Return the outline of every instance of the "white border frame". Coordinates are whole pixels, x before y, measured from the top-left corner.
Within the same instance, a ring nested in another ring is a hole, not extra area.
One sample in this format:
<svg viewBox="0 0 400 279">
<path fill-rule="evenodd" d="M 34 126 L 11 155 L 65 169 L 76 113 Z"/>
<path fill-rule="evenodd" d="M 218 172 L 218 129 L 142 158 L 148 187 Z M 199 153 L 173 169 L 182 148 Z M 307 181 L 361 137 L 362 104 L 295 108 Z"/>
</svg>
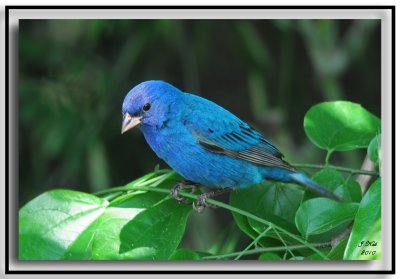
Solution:
<svg viewBox="0 0 400 279">
<path fill-rule="evenodd" d="M 392 84 L 392 18 L 391 10 L 373 9 L 287 9 L 243 9 L 220 9 L 216 10 L 200 9 L 138 9 L 103 9 L 92 9 L 22 9 L 10 10 L 9 16 L 10 38 L 9 42 L 10 58 L 10 88 L 10 146 L 10 192 L 14 195 L 18 189 L 12 185 L 18 185 L 18 178 L 13 177 L 17 170 L 11 171 L 11 166 L 18 165 L 17 156 L 13 152 L 18 142 L 12 135 L 13 127 L 18 126 L 18 118 L 12 117 L 18 114 L 17 98 L 13 97 L 18 91 L 15 73 L 17 73 L 17 60 L 12 58 L 17 57 L 18 47 L 13 32 L 18 32 L 18 19 L 145 19 L 157 18 L 174 19 L 214 19 L 218 18 L 231 19 L 274 19 L 283 18 L 300 19 L 304 18 L 317 19 L 327 18 L 334 19 L 381 19 L 382 49 L 382 134 L 383 148 L 382 152 L 383 164 L 382 185 L 392 185 L 392 94 L 391 90 Z M 216 270 L 232 271 L 237 270 L 260 271 L 296 270 L 311 271 L 324 271 L 343 270 L 352 271 L 357 270 L 368 271 L 392 269 L 391 264 L 392 246 L 391 239 L 392 225 L 392 187 L 384 186 L 382 192 L 382 217 L 383 261 L 344 261 L 336 262 L 332 261 L 316 262 L 308 261 L 294 262 L 234 262 L 230 261 L 222 262 L 169 262 L 165 261 L 155 262 L 132 261 L 126 262 L 37 262 L 22 262 L 16 260 L 17 247 L 15 246 L 18 233 L 10 226 L 10 271 L 25 270 L 72 270 L 91 271 L 112 270 L 118 271 L 161 270 Z M 16 209 L 15 199 L 10 199 L 10 220 L 17 220 L 18 216 Z M 1 204 L 4 204 L 4 195 L 1 195 Z M 4 194 L 4 183 L 1 188 Z M 5 241 L 3 234 L 1 242 Z M 4 212 L 2 207 L 2 217 Z"/>
</svg>

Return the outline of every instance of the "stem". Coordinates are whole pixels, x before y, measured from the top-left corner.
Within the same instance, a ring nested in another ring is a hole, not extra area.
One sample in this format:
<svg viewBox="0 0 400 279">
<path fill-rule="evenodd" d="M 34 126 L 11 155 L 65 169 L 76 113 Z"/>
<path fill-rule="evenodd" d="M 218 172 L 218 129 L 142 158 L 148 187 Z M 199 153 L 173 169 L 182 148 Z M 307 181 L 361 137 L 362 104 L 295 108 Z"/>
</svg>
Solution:
<svg viewBox="0 0 400 279">
<path fill-rule="evenodd" d="M 283 260 L 287 260 L 288 252 L 288 250 L 285 250 L 285 252 L 283 256 Z"/>
<path fill-rule="evenodd" d="M 260 234 L 243 250 L 240 253 L 234 260 L 239 260 L 248 250 L 264 236 L 265 236 L 268 231 L 271 230 L 272 227 L 270 226 Z"/>
<path fill-rule="evenodd" d="M 93 194 L 98 196 L 115 192 L 122 192 L 136 190 L 140 190 L 139 187 L 143 187 L 151 184 L 153 188 L 157 186 L 166 180 L 170 177 L 176 173 L 170 169 L 168 173 L 163 170 L 159 170 L 157 171 L 164 174 L 161 175 L 156 177 L 152 177 L 157 174 L 155 173 L 151 173 L 148 178 L 147 180 L 140 178 L 129 183 L 123 186 L 120 186 L 107 189 L 96 192 Z"/>
<path fill-rule="evenodd" d="M 109 201 L 114 199 L 115 198 L 119 197 L 121 194 L 121 192 L 117 193 L 119 192 L 113 192 L 115 193 L 110 193 L 106 195 L 103 197 L 102 198 L 107 200 Z"/>
<path fill-rule="evenodd" d="M 328 259 L 324 254 L 306 241 L 300 237 L 290 232 L 285 229 L 278 226 L 255 215 L 232 206 L 209 198 L 205 199 L 209 203 L 228 210 L 232 212 L 235 212 L 242 215 L 278 230 L 287 235 L 293 239 L 307 247 L 316 253 L 324 259 Z M 166 189 L 156 188 L 145 186 L 132 186 L 128 189 L 123 187 L 118 187 L 117 191 L 125 191 L 140 190 L 156 192 L 170 194 L 170 190 Z M 188 193 L 180 192 L 180 196 L 181 196 L 195 200 L 199 197 L 193 194 Z M 105 194 L 111 192 L 115 192 L 112 187 L 111 189 L 101 191 L 100 194 Z"/>
<path fill-rule="evenodd" d="M 243 254 L 246 255 L 256 254 L 268 252 L 287 251 L 287 249 L 292 250 L 297 250 L 309 248 L 309 247 L 302 245 L 293 245 L 289 246 L 272 247 L 264 248 L 257 248 L 249 250 L 248 250 Z M 214 259 L 229 258 L 234 257 L 241 254 L 244 251 L 239 251 L 241 252 L 236 252 L 225 254 L 219 255 L 215 255 L 202 257 L 203 260 Z M 329 241 L 324 243 L 311 243 L 310 245 L 317 248 L 318 247 L 325 247 L 330 246 L 330 245 Z"/>
<path fill-rule="evenodd" d="M 333 150 L 328 150 L 325 158 L 325 165 L 328 166 L 329 164 L 329 160 L 333 152 Z"/>
<path fill-rule="evenodd" d="M 306 246 L 325 259 L 328 259 L 324 254 L 313 246 L 311 245 L 300 237 L 276 225 L 257 216 L 250 213 L 224 203 L 214 200 L 210 199 L 206 199 L 207 202 L 237 213 L 264 224 L 268 226 L 273 226 L 271 227 L 275 228 L 284 233 L 293 239 Z"/>
<path fill-rule="evenodd" d="M 346 172 L 354 174 L 361 174 L 373 176 L 379 176 L 379 173 L 374 171 L 362 170 L 355 169 L 337 166 L 328 164 L 329 165 L 310 164 L 299 164 L 293 163 L 295 164 L 290 164 L 294 166 L 294 167 L 305 168 L 323 169 L 327 167 L 332 168 L 339 171 Z"/>
<path fill-rule="evenodd" d="M 130 188 L 130 189 L 125 186 L 121 186 L 117 187 L 113 187 L 108 189 L 103 190 L 93 193 L 93 194 L 97 196 L 101 196 L 106 194 L 118 192 L 122 192 L 131 190 L 133 188 Z"/>
<path fill-rule="evenodd" d="M 288 246 L 278 231 L 274 228 L 273 229 L 274 231 L 286 248 L 287 246 L 288 248 Z M 290 253 L 293 256 L 291 257 L 295 257 L 294 252 L 293 254 L 292 250 L 287 248 L 287 250 L 286 251 Z"/>
</svg>

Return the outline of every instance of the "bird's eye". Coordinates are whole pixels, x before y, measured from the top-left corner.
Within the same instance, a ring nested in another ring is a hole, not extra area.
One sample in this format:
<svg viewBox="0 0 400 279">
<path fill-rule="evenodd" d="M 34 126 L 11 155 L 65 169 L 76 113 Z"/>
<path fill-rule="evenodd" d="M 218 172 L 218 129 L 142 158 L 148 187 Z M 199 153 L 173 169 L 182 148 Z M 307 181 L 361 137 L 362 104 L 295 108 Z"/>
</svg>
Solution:
<svg viewBox="0 0 400 279">
<path fill-rule="evenodd" d="M 151 104 L 150 103 L 146 103 L 143 107 L 143 111 L 147 111 L 151 108 Z"/>
</svg>

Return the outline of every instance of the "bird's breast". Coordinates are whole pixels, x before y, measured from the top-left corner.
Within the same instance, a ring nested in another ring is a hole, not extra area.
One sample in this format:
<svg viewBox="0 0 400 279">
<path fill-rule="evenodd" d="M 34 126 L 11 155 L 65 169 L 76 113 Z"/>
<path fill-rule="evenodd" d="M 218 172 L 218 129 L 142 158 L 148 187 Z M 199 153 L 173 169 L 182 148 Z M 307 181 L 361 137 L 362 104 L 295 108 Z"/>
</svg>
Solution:
<svg viewBox="0 0 400 279">
<path fill-rule="evenodd" d="M 141 128 L 143 134 L 147 142 L 152 149 L 157 155 L 159 157 L 167 162 L 174 158 L 179 151 L 182 151 L 182 147 L 187 146 L 190 140 L 186 134 L 184 129 L 181 128 L 177 125 L 173 125 L 173 123 L 168 123 L 168 126 L 156 127 L 145 126 Z"/>
</svg>

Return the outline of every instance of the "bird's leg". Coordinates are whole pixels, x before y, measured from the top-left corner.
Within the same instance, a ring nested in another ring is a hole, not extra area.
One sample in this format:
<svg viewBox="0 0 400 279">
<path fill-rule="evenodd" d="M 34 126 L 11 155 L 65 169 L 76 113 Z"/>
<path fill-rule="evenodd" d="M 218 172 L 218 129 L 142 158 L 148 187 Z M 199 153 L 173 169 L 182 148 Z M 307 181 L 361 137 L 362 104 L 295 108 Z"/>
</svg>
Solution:
<svg viewBox="0 0 400 279">
<path fill-rule="evenodd" d="M 171 196 L 180 203 L 189 204 L 190 202 L 186 199 L 179 195 L 179 192 L 183 189 L 191 189 L 191 193 L 193 194 L 196 190 L 198 185 L 190 181 L 186 180 L 185 180 L 177 183 L 171 190 Z"/>
<path fill-rule="evenodd" d="M 217 208 L 217 206 L 211 204 L 206 202 L 206 199 L 220 195 L 224 193 L 230 192 L 234 190 L 234 188 L 227 187 L 225 188 L 219 189 L 215 191 L 208 192 L 201 194 L 193 204 L 193 208 L 199 213 L 202 213 L 206 207 Z"/>
</svg>

